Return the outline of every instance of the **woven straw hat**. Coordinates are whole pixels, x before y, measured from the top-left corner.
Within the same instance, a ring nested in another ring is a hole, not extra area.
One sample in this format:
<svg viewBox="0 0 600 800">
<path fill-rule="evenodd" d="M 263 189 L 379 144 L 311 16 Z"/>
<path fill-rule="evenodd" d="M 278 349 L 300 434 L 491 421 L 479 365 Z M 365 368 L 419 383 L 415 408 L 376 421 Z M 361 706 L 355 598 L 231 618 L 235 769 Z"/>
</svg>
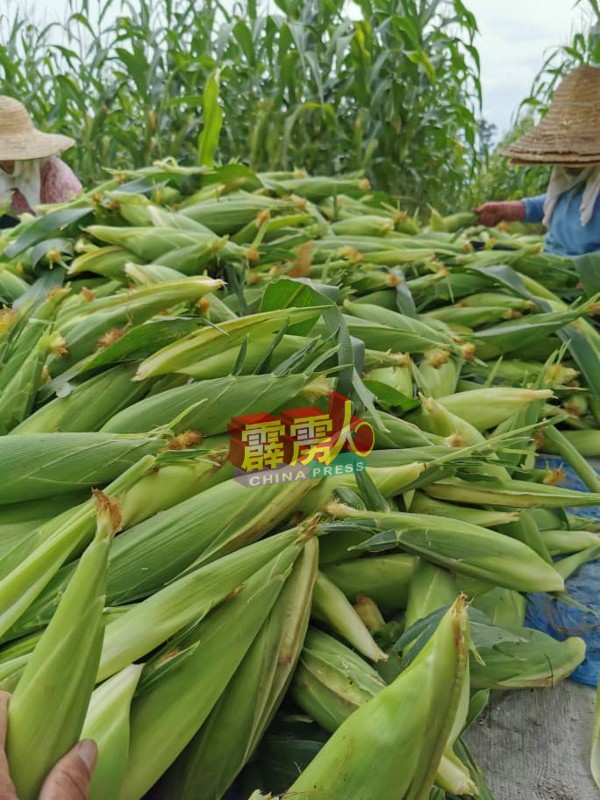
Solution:
<svg viewBox="0 0 600 800">
<path fill-rule="evenodd" d="M 25 107 L 18 101 L 8 96 L 0 95 L 0 161 L 15 161 L 47 158 L 58 154 L 69 148 L 75 143 L 73 139 L 62 135 L 44 133 L 36 129 Z"/>
<path fill-rule="evenodd" d="M 570 73 L 558 86 L 547 113 L 540 123 L 502 152 L 511 158 L 511 163 L 517 165 L 547 164 L 577 167 L 600 164 L 600 69 L 588 66 L 580 66 Z"/>
</svg>

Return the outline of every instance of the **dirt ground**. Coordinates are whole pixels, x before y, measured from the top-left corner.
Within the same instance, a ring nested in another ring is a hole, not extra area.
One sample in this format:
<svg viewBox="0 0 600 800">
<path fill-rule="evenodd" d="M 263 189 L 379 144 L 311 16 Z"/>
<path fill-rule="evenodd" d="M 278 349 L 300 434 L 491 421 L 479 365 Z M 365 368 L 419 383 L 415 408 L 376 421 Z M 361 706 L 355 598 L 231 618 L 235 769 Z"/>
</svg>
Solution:
<svg viewBox="0 0 600 800">
<path fill-rule="evenodd" d="M 600 794 L 591 777 L 589 766 L 589 756 L 595 698 L 595 690 L 571 681 L 566 681 L 554 689 L 539 689 L 495 694 L 485 713 L 472 727 L 465 738 L 487 778 L 494 800 L 599 800 Z"/>
</svg>

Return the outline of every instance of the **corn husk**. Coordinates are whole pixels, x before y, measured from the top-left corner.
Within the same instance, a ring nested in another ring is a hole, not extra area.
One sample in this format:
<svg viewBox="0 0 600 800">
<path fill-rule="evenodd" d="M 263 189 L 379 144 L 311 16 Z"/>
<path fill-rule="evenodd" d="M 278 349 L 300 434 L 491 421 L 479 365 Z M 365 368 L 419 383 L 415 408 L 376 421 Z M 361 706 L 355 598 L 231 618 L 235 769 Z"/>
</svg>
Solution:
<svg viewBox="0 0 600 800">
<path fill-rule="evenodd" d="M 447 740 L 455 718 L 466 674 L 468 623 L 463 601 L 459 601 L 442 620 L 436 632 L 410 666 L 392 683 L 354 713 L 344 722 L 291 787 L 286 795 L 302 800 L 308 800 L 318 794 L 345 797 L 359 797 L 365 800 L 391 800 L 395 798 L 422 800 L 428 797 Z M 367 753 L 374 745 L 377 753 L 376 769 Z"/>
<path fill-rule="evenodd" d="M 77 741 L 81 732 L 93 686 L 102 640 L 101 618 L 104 602 L 108 553 L 111 540 L 120 523 L 117 506 L 104 495 L 98 494 L 98 524 L 96 536 L 84 554 L 52 620 L 33 652 L 12 697 L 9 710 L 9 731 L 7 741 L 7 751 L 11 775 L 20 797 L 24 800 L 37 798 L 42 784 L 49 770 Z"/>
<path fill-rule="evenodd" d="M 288 550 L 252 576 L 239 593 L 213 612 L 193 633 L 176 648 L 156 658 L 154 675 L 147 665 L 142 680 L 147 676 L 148 684 L 141 684 L 132 706 L 131 719 L 130 754 L 126 774 L 118 800 L 139 800 L 181 753 L 206 720 L 245 656 L 272 609 L 291 571 L 297 552 Z M 165 726 L 171 724 L 172 735 L 165 739 Z M 170 659 L 177 659 L 172 667 L 168 666 Z"/>
<path fill-rule="evenodd" d="M 174 765 L 161 784 L 166 794 L 184 800 L 215 800 L 222 797 L 259 742 L 290 680 L 300 653 L 307 628 L 311 594 L 317 572 L 318 540 L 308 541 L 270 615 L 224 693 L 205 724 Z"/>
<path fill-rule="evenodd" d="M 351 602 L 355 602 L 359 595 L 365 594 L 374 600 L 383 611 L 395 611 L 405 608 L 411 579 L 415 569 L 417 560 L 414 556 L 405 554 L 396 554 L 369 557 L 323 566 L 323 573 L 341 590 Z M 328 538 L 336 536 L 333 532 Z"/>
<path fill-rule="evenodd" d="M 57 434 L 33 434 L 17 437 L 8 436 L 0 437 L 0 462 L 4 478 L 0 486 L 0 505 L 55 496 L 105 484 L 114 479 L 144 455 L 158 452 L 164 445 L 160 438 L 96 433 L 61 433 Z"/>
<path fill-rule="evenodd" d="M 369 541 L 373 545 L 399 546 L 440 566 L 494 584 L 519 591 L 563 591 L 564 582 L 556 569 L 523 543 L 493 531 L 464 522 L 408 513 L 389 513 L 360 511 L 333 503 L 328 505 L 327 511 L 335 517 L 350 520 L 370 520 L 374 523 L 373 532 L 378 529 L 384 533 L 373 536 Z"/>
<path fill-rule="evenodd" d="M 89 796 L 91 800 L 102 800 L 109 797 L 117 797 L 124 777 L 128 759 L 130 730 L 129 718 L 131 701 L 143 669 L 143 665 L 131 664 L 98 687 L 92 694 L 83 727 L 81 737 L 94 740 L 98 747 L 98 758 L 90 783 Z"/>
<path fill-rule="evenodd" d="M 483 662 L 471 661 L 471 683 L 474 689 L 523 689 L 555 686 L 568 677 L 584 659 L 586 647 L 582 638 L 570 637 L 563 641 L 558 641 L 544 633 L 526 628 L 516 631 L 520 640 L 500 642 L 492 647 L 479 648 L 478 652 Z"/>
<path fill-rule="evenodd" d="M 375 662 L 388 659 L 386 654 L 378 647 L 366 626 L 353 607 L 341 590 L 320 571 L 314 586 L 311 616 L 316 619 L 323 622 L 345 639 L 361 654 Z"/>
</svg>

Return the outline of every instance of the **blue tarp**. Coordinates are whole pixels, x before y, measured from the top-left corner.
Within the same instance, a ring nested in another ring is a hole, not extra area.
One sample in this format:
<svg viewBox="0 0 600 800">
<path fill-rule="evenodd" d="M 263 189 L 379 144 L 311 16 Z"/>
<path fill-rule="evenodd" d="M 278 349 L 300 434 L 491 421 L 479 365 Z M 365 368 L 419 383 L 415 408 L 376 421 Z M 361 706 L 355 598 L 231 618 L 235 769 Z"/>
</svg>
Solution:
<svg viewBox="0 0 600 800">
<path fill-rule="evenodd" d="M 596 687 L 600 673 L 600 561 L 595 561 L 581 567 L 566 583 L 569 596 L 598 614 L 588 613 L 554 599 L 546 594 L 529 594 L 526 615 L 526 624 L 544 632 L 560 640 L 573 636 L 578 636 L 585 640 L 587 647 L 586 657 L 584 661 L 571 676 L 575 681 Z M 552 469 L 560 467 L 566 472 L 566 477 L 560 486 L 581 491 L 588 491 L 587 487 L 575 472 L 559 458 L 548 456 L 541 456 L 538 462 L 539 467 L 547 466 Z M 600 519 L 600 506 L 566 509 L 570 513 L 589 518 Z"/>
</svg>

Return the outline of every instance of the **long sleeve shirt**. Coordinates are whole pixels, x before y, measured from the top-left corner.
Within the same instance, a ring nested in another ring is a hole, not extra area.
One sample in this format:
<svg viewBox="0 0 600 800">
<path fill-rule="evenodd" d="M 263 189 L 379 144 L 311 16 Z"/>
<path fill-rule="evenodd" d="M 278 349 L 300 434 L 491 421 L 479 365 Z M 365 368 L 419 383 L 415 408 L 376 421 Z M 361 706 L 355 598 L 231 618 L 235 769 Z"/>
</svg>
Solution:
<svg viewBox="0 0 600 800">
<path fill-rule="evenodd" d="M 583 226 L 580 220 L 580 208 L 583 192 L 582 188 L 578 188 L 565 192 L 559 197 L 550 221 L 550 226 L 546 235 L 544 248 L 545 252 L 563 256 L 574 256 L 600 250 L 600 197 L 596 202 L 591 220 L 587 225 Z M 541 195 L 524 199 L 526 213 L 524 222 L 541 223 L 544 216 L 543 208 L 546 196 Z"/>
<path fill-rule="evenodd" d="M 68 165 L 57 157 L 52 157 L 41 167 L 41 175 L 40 200 L 41 204 L 59 203 L 67 201 L 81 190 L 81 184 Z M 11 213 L 15 215 L 33 212 L 24 196 L 17 189 L 12 195 Z"/>
</svg>

